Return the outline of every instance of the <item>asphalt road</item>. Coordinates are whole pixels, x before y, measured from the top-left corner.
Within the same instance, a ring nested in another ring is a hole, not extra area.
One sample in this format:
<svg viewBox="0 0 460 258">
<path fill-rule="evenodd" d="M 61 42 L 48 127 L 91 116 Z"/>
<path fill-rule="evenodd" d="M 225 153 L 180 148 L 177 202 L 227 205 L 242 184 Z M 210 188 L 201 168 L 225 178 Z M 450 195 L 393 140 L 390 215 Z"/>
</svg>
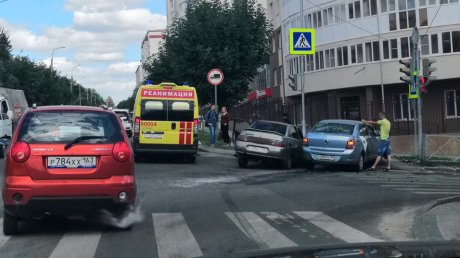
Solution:
<svg viewBox="0 0 460 258">
<path fill-rule="evenodd" d="M 79 218 L 58 218 L 29 222 L 21 225 L 23 234 L 9 238 L 0 234 L 0 257 L 188 257 L 195 256 L 224 257 L 243 251 L 350 242 L 392 241 L 413 240 L 412 219 L 418 208 L 440 198 L 460 194 L 460 177 L 433 175 L 415 175 L 405 171 L 366 173 L 359 174 L 324 168 L 314 172 L 308 172 L 301 168 L 283 170 L 275 164 L 252 164 L 246 169 L 238 169 L 235 157 L 202 152 L 194 165 L 177 162 L 174 157 L 147 161 L 136 165 L 136 175 L 138 187 L 138 209 L 123 221 L 138 222 L 129 230 L 121 230 L 104 225 L 107 221 L 90 221 Z M 0 164 L 3 169 L 3 159 Z"/>
</svg>

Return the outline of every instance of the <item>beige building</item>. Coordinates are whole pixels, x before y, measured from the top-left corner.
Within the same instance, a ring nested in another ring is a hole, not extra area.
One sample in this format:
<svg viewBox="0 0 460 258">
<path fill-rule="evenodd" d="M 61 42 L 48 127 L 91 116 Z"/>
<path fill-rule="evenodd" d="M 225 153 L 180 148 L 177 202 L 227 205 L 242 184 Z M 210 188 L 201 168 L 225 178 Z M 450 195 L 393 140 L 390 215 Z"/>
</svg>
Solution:
<svg viewBox="0 0 460 258">
<path fill-rule="evenodd" d="M 136 84 L 139 85 L 144 82 L 145 76 L 146 78 L 146 74 L 142 66 L 142 65 L 150 56 L 155 54 L 158 53 L 161 43 L 163 39 L 163 30 L 149 30 L 144 37 L 144 38 L 141 44 L 141 65 L 139 65 L 136 71 Z"/>
</svg>

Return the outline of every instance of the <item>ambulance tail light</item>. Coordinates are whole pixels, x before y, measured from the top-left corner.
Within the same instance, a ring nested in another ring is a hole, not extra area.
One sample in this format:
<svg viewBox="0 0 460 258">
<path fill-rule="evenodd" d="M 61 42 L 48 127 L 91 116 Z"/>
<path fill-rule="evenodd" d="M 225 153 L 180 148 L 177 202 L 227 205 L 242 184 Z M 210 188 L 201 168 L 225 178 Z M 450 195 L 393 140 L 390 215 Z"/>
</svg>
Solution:
<svg viewBox="0 0 460 258">
<path fill-rule="evenodd" d="M 194 119 L 194 134 L 197 134 L 198 132 L 198 119 Z"/>
<path fill-rule="evenodd" d="M 139 137 L 140 129 L 140 117 L 136 117 L 135 119 L 134 126 L 134 135 L 135 137 Z"/>
</svg>

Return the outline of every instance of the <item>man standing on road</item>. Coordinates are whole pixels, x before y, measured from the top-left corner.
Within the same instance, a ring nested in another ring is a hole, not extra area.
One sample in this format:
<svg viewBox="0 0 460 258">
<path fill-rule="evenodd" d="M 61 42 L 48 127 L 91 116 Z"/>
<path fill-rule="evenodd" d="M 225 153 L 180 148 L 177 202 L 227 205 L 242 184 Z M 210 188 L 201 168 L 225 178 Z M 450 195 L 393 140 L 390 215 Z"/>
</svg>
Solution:
<svg viewBox="0 0 460 258">
<path fill-rule="evenodd" d="M 216 109 L 216 105 L 212 104 L 211 107 L 211 109 L 206 113 L 205 118 L 205 119 L 210 131 L 210 143 L 211 147 L 215 147 L 216 133 L 216 128 L 218 120 L 218 115 Z"/>
<path fill-rule="evenodd" d="M 374 171 L 377 165 L 379 164 L 383 157 L 387 156 L 388 161 L 387 168 L 383 170 L 388 172 L 391 168 L 391 158 L 390 135 L 391 125 L 390 121 L 386 119 L 386 116 L 384 112 L 379 112 L 379 120 L 377 121 L 367 121 L 363 119 L 362 122 L 372 125 L 379 125 L 380 127 L 380 138 L 378 150 L 378 156 L 374 164 L 370 169 L 370 170 Z"/>
</svg>

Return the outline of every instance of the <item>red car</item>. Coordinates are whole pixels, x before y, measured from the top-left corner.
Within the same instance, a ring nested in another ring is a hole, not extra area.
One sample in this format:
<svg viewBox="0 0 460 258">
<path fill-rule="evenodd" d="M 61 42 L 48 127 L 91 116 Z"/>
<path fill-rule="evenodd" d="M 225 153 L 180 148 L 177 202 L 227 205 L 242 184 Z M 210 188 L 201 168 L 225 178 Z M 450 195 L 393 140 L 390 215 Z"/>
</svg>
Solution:
<svg viewBox="0 0 460 258">
<path fill-rule="evenodd" d="M 114 112 L 105 108 L 74 106 L 43 106 L 29 109 L 24 113 L 19 121 L 11 142 L 7 150 L 4 173 L 3 199 L 4 205 L 3 230 L 5 235 L 12 235 L 18 233 L 18 221 L 22 219 L 40 218 L 47 214 L 64 215 L 86 215 L 99 209 L 104 209 L 115 212 L 122 212 L 129 208 L 135 201 L 136 193 L 133 152 L 121 122 Z"/>
</svg>

